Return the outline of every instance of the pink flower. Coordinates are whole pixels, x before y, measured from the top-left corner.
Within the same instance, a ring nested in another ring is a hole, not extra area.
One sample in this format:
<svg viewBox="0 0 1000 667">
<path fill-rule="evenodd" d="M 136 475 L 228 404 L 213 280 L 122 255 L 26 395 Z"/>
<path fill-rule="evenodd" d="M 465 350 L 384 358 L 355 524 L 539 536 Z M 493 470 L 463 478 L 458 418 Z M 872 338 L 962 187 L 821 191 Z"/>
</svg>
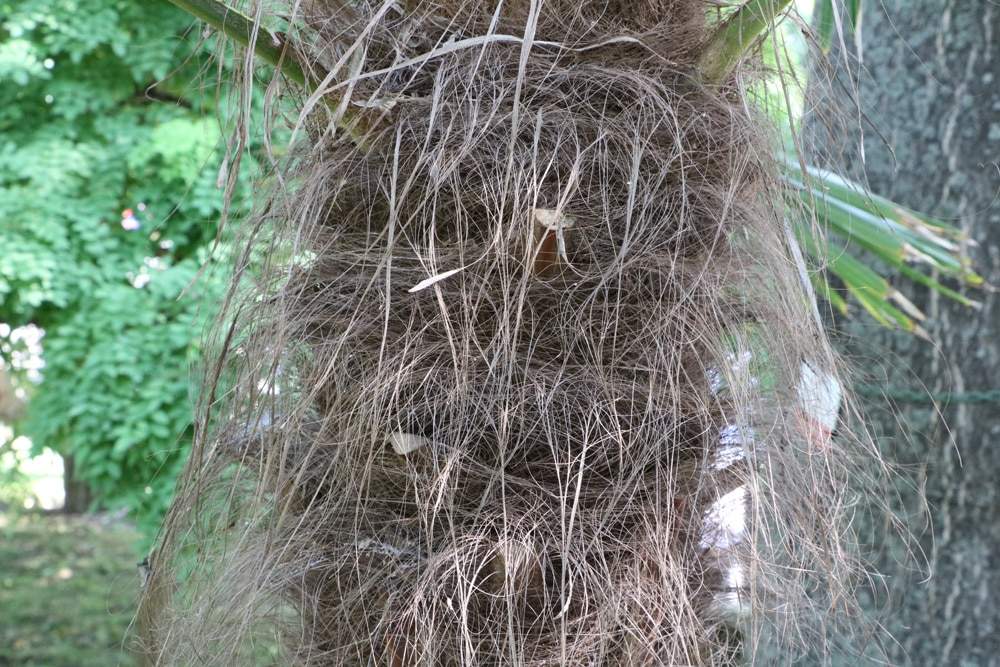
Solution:
<svg viewBox="0 0 1000 667">
<path fill-rule="evenodd" d="M 141 223 L 135 217 L 132 209 L 125 209 L 122 213 L 122 228 L 128 231 L 133 231 L 138 229 L 141 227 Z"/>
</svg>

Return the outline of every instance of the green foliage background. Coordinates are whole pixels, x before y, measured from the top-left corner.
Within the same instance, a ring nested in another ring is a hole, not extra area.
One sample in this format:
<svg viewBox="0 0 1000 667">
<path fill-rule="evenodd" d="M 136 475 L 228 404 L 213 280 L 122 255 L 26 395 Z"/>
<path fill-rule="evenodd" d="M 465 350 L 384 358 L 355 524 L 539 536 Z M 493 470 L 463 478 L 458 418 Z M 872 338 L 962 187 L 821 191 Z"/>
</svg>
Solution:
<svg viewBox="0 0 1000 667">
<path fill-rule="evenodd" d="M 225 91 L 217 88 L 217 71 L 209 63 L 213 40 L 202 43 L 190 16 L 165 2 L 121 0 L 0 0 L 0 321 L 15 327 L 31 324 L 45 330 L 43 382 L 35 388 L 27 416 L 16 427 L 38 446 L 73 455 L 78 477 L 92 488 L 99 503 L 108 507 L 129 506 L 148 527 L 156 524 L 164 511 L 192 437 L 191 363 L 198 357 L 201 328 L 212 319 L 212 301 L 222 291 L 225 244 L 215 247 L 223 198 L 217 182 L 224 144 L 217 115 L 224 115 Z M 142 226 L 136 230 L 123 229 L 123 211 L 130 208 Z M 3 349 L 9 363 L 10 342 Z"/>
</svg>

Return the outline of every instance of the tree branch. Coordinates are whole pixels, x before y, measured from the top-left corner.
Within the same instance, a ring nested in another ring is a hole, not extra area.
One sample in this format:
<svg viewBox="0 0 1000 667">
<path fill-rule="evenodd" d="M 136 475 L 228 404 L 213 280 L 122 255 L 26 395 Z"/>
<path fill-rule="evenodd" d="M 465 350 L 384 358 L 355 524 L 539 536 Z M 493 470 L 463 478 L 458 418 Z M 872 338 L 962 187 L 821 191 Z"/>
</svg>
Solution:
<svg viewBox="0 0 1000 667">
<path fill-rule="evenodd" d="M 294 50 L 288 48 L 281 36 L 265 30 L 263 36 L 259 26 L 249 17 L 230 7 L 220 0 L 167 0 L 191 15 L 207 23 L 224 35 L 249 49 L 264 61 L 273 66 L 284 76 L 313 93 L 317 92 L 325 76 L 317 76 L 311 69 L 308 75 Z M 336 124 L 346 132 L 359 144 L 365 143 L 365 134 L 377 123 L 363 112 L 347 107 Z M 322 99 L 328 108 L 336 109 L 342 101 L 340 96 L 324 95 Z"/>
<path fill-rule="evenodd" d="M 310 87 L 305 72 L 292 51 L 286 49 L 284 43 L 270 35 L 271 39 L 259 39 L 259 31 L 253 20 L 240 12 L 216 0 L 167 0 L 186 12 L 207 23 L 223 34 L 244 46 L 252 49 L 257 56 L 275 67 L 288 78 L 300 85 Z"/>
</svg>

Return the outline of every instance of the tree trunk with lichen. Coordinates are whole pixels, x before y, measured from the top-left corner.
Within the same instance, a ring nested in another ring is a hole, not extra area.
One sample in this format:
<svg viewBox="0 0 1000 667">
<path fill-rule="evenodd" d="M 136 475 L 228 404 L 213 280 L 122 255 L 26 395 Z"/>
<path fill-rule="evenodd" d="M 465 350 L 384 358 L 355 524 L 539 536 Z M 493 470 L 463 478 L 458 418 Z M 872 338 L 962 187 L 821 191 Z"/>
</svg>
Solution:
<svg viewBox="0 0 1000 667">
<path fill-rule="evenodd" d="M 890 665 L 1000 665 L 1000 623 L 995 596 L 1000 587 L 1000 499 L 998 495 L 1000 423 L 1000 303 L 995 292 L 967 290 L 968 297 L 982 301 L 982 311 L 968 309 L 937 294 L 901 283 L 901 287 L 927 315 L 928 341 L 855 322 L 846 323 L 850 347 L 859 366 L 879 369 L 859 381 L 885 389 L 885 396 L 867 399 L 866 409 L 887 458 L 901 467 L 896 511 L 915 541 L 892 538 L 895 533 L 870 524 L 875 566 L 887 577 L 878 583 L 869 606 L 899 643 L 890 646 Z M 863 3 L 863 75 L 856 97 L 868 122 L 863 129 L 864 151 L 856 141 L 841 159 L 841 166 L 852 174 L 864 173 L 874 191 L 904 205 L 955 222 L 980 244 L 971 254 L 988 284 L 1000 285 L 1000 215 L 996 202 L 1000 181 L 997 169 L 1000 141 L 1000 6 L 987 0 L 888 0 Z"/>
</svg>

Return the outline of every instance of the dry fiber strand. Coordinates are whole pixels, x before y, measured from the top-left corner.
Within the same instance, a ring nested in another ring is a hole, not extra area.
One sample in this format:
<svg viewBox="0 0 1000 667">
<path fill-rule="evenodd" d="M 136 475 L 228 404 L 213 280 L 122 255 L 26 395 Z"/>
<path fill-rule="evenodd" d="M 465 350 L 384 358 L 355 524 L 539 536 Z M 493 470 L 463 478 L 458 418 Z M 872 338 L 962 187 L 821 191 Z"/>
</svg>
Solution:
<svg viewBox="0 0 1000 667">
<path fill-rule="evenodd" d="M 245 256 L 233 288 L 221 324 L 202 404 L 203 428 L 152 563 L 142 605 L 143 651 L 155 665 L 548 665 L 723 665 L 781 650 L 784 663 L 802 654 L 822 655 L 852 619 L 855 572 L 844 508 L 863 453 L 857 438 L 830 439 L 800 383 L 819 382 L 824 396 L 836 393 L 835 362 L 811 311 L 787 237 L 770 145 L 743 87 L 750 60 L 719 85 L 703 83 L 695 63 L 720 7 L 690 0 L 311 1 L 249 8 L 322 82 L 315 93 L 300 95 L 297 152 L 280 166 L 255 221 L 246 223 Z"/>
</svg>

